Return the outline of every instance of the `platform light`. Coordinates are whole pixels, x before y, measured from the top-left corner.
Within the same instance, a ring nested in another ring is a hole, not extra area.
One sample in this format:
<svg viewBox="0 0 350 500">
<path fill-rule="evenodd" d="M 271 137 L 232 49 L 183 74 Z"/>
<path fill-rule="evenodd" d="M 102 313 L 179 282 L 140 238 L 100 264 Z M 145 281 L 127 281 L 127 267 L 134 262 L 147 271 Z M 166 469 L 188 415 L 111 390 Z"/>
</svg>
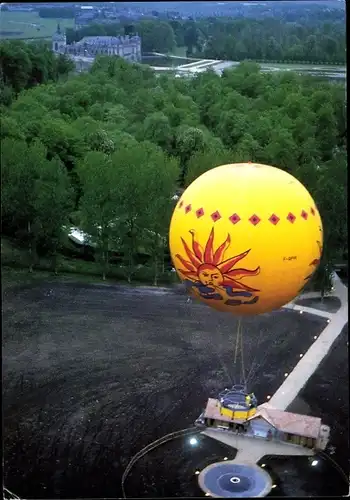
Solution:
<svg viewBox="0 0 350 500">
<path fill-rule="evenodd" d="M 287 377 L 288 375 L 288 373 L 285 373 L 284 376 Z"/>
<path fill-rule="evenodd" d="M 228 460 L 228 457 L 224 457 L 223 459 L 224 461 Z"/>
<path fill-rule="evenodd" d="M 205 496 L 209 497 L 211 495 L 208 493 L 209 492 L 205 493 Z"/>
<path fill-rule="evenodd" d="M 274 484 L 273 483 L 272 488 L 276 488 L 276 486 L 278 485 Z"/>
<path fill-rule="evenodd" d="M 299 311 L 300 314 L 304 314 L 303 313 L 302 309 L 301 311 Z"/>
<path fill-rule="evenodd" d="M 198 444 L 198 440 L 196 438 L 192 438 L 189 440 L 189 444 L 192 446 L 196 446 Z"/>
<path fill-rule="evenodd" d="M 271 397 L 269 394 L 267 397 L 268 401 Z"/>
<path fill-rule="evenodd" d="M 318 464 L 318 460 L 314 460 L 311 462 L 311 466 L 316 466 Z"/>
<path fill-rule="evenodd" d="M 195 475 L 199 475 L 200 473 L 201 472 L 197 470 L 196 472 L 195 470 Z"/>
<path fill-rule="evenodd" d="M 300 358 L 304 356 L 303 355 L 302 352 L 299 356 Z"/>
<path fill-rule="evenodd" d="M 261 465 L 262 468 L 266 467 L 266 464 L 264 463 L 262 464 Z"/>
<path fill-rule="evenodd" d="M 327 319 L 327 323 L 330 323 L 330 319 Z"/>
<path fill-rule="evenodd" d="M 312 337 L 316 340 L 317 338 L 317 336 Z"/>
</svg>

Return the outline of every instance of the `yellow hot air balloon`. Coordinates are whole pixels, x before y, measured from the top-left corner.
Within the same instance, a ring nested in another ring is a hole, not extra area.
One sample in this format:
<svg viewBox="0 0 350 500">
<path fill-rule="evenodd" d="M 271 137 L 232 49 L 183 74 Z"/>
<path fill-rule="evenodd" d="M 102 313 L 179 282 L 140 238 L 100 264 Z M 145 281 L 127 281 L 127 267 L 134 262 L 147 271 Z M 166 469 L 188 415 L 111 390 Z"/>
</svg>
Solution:
<svg viewBox="0 0 350 500">
<path fill-rule="evenodd" d="M 185 191 L 175 207 L 170 226 L 170 251 L 175 268 L 191 295 L 195 296 L 213 308 L 239 315 L 255 315 L 271 311 L 281 307 L 295 298 L 313 274 L 319 263 L 322 251 L 323 239 L 322 221 L 314 201 L 304 186 L 289 173 L 271 166 L 253 163 L 241 163 L 220 166 L 205 173 L 195 180 Z"/>
</svg>

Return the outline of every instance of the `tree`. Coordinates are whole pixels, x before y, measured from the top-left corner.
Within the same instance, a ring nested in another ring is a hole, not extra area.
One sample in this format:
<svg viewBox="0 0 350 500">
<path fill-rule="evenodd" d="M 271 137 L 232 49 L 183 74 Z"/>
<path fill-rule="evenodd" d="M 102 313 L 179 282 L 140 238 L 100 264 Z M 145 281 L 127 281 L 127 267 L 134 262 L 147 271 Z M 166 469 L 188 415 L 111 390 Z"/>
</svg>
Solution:
<svg viewBox="0 0 350 500">
<path fill-rule="evenodd" d="M 120 210 L 119 182 L 116 169 L 110 157 L 100 151 L 88 152 L 85 157 L 80 162 L 77 167 L 78 176 L 81 183 L 83 193 L 80 199 L 79 208 L 82 218 L 82 228 L 90 237 L 91 244 L 96 247 L 97 258 L 100 263 L 102 279 L 105 280 L 109 269 L 110 253 L 115 241 L 118 227 L 117 222 Z"/>
<path fill-rule="evenodd" d="M 66 75 L 68 75 L 72 72 L 74 71 L 75 67 L 74 62 L 69 58 L 63 54 L 59 54 L 56 59 L 55 62 L 55 71 L 57 75 L 56 78 Z"/>
<path fill-rule="evenodd" d="M 10 228 L 28 245 L 29 255 L 29 268 L 31 272 L 36 262 L 38 247 L 43 248 L 45 253 L 50 253 L 53 257 L 53 265 L 56 270 L 56 258 L 61 241 L 62 226 L 67 223 L 69 214 L 72 207 L 72 193 L 66 171 L 56 158 L 49 162 L 46 158 L 46 148 L 37 140 L 28 145 L 23 141 L 7 138 L 2 141 L 2 162 L 4 183 L 2 193 L 2 216 L 5 227 Z"/>
<path fill-rule="evenodd" d="M 150 52 L 154 51 L 159 52 L 171 52 L 176 45 L 174 31 L 170 24 L 164 21 L 145 20 L 140 22 L 137 27 L 139 33 L 142 39 L 143 52 Z"/>
<path fill-rule="evenodd" d="M 145 139 L 150 141 L 156 144 L 166 151 L 169 151 L 173 138 L 173 133 L 168 117 L 164 113 L 160 112 L 156 112 L 147 116 L 144 121 L 143 126 L 142 134 Z"/>
<path fill-rule="evenodd" d="M 124 105 L 120 104 L 116 104 L 115 106 L 109 106 L 108 113 L 107 111 L 106 121 L 107 121 L 112 125 L 120 130 L 124 130 L 127 128 L 128 124 L 128 113 L 127 109 Z"/>
<path fill-rule="evenodd" d="M 159 181 L 155 178 L 162 175 L 161 169 L 166 167 L 163 154 L 160 149 L 145 140 L 141 143 L 134 143 L 132 147 L 127 143 L 120 146 L 111 156 L 111 161 L 118 180 L 118 191 L 120 211 L 118 217 L 119 223 L 118 227 L 121 249 L 123 253 L 123 261 L 126 277 L 129 283 L 136 271 L 136 255 L 140 245 L 144 246 L 144 232 L 151 218 L 150 211 L 162 201 L 156 199 L 157 194 L 153 194 L 153 189 L 159 186 Z M 154 200 L 154 205 L 150 204 L 150 200 Z M 153 224 L 153 231 L 157 224 Z M 151 215 L 156 216 L 152 210 Z"/>
<path fill-rule="evenodd" d="M 333 158 L 319 167 L 317 183 L 315 191 L 315 197 L 324 225 L 325 247 L 325 252 L 332 256 L 332 260 L 338 259 L 342 259 L 347 247 L 347 163 L 347 157 L 345 151 L 339 151 Z"/>
<path fill-rule="evenodd" d="M 167 245 L 169 226 L 169 222 L 174 206 L 174 201 L 173 199 L 180 172 L 179 164 L 174 158 L 170 158 L 159 151 L 154 151 L 153 159 L 149 169 L 149 188 L 148 197 L 152 199 L 152 203 L 146 203 L 146 217 L 145 224 L 146 228 L 144 234 L 146 248 L 150 253 L 153 265 L 153 284 L 157 287 L 160 273 L 164 271 L 164 264 L 165 250 Z"/>
<path fill-rule="evenodd" d="M 221 118 L 215 130 L 218 136 L 221 137 L 226 147 L 234 149 L 241 138 L 242 138 L 247 129 L 247 115 L 233 110 L 227 111 L 222 111 Z"/>
<path fill-rule="evenodd" d="M 0 45 L 0 50 L 1 72 L 2 77 L 6 86 L 10 86 L 17 95 L 22 89 L 26 88 L 32 69 L 32 64 L 24 43 L 20 43 L 2 42 Z"/>
<path fill-rule="evenodd" d="M 91 233 L 103 271 L 107 274 L 110 248 L 123 252 L 125 274 L 130 281 L 136 272 L 139 251 L 151 255 L 156 281 L 172 205 L 172 195 L 164 195 L 173 189 L 173 179 L 178 173 L 177 188 L 182 187 L 207 170 L 221 164 L 252 160 L 286 169 L 301 180 L 317 200 L 326 226 L 337 228 L 327 240 L 324 261 L 328 268 L 346 234 L 343 226 L 338 227 L 337 214 L 345 211 L 346 199 L 341 194 L 345 181 L 332 161 L 343 164 L 342 155 L 346 144 L 346 106 L 343 86 L 293 72 L 264 72 L 256 63 L 244 62 L 220 76 L 209 70 L 190 79 L 156 74 L 150 68 L 113 57 L 98 57 L 90 72 L 69 77 L 66 82 L 57 77 L 56 59 L 46 45 L 17 42 L 1 42 L 0 78 L 3 145 L 3 227 L 8 233 L 15 234 L 34 250 L 58 253 L 56 225 L 50 234 L 51 219 L 38 218 L 38 206 L 44 206 L 57 183 L 58 194 L 64 191 L 54 174 L 60 161 L 65 166 L 75 190 L 75 213 L 81 208 L 85 230 Z M 227 19 L 179 21 L 178 28 L 195 27 L 208 47 L 213 46 L 218 57 L 235 55 L 240 42 L 250 57 L 266 55 L 279 45 L 284 56 L 291 47 L 301 45 L 313 34 L 320 49 L 322 34 L 333 37 L 341 51 L 343 30 L 334 22 L 331 31 L 303 24 L 283 26 L 279 20 Z M 159 21 L 141 21 L 146 29 L 159 26 Z M 78 32 L 88 35 L 97 34 L 92 26 Z M 329 208 L 336 198 L 336 209 Z M 50 178 L 41 176 L 46 169 Z M 107 25 L 99 30 L 107 34 Z M 36 187 L 42 185 L 42 196 Z M 149 41 L 155 35 L 149 32 Z"/>
<path fill-rule="evenodd" d="M 194 180 L 207 171 L 220 165 L 231 163 L 233 163 L 233 154 L 228 150 L 224 148 L 215 147 L 211 149 L 207 149 L 204 151 L 200 151 L 193 154 L 189 160 L 188 165 L 187 172 L 185 178 L 185 185 L 186 187 L 191 184 Z"/>
<path fill-rule="evenodd" d="M 325 161 L 327 161 L 331 159 L 333 155 L 333 149 L 337 142 L 337 124 L 332 107 L 330 103 L 324 103 L 322 107 L 318 110 L 316 120 L 316 130 L 315 137 L 319 144 L 319 149 L 321 154 L 321 158 Z"/>
<path fill-rule="evenodd" d="M 39 16 L 40 17 L 44 18 L 57 19 L 73 19 L 75 14 L 75 10 L 73 8 L 65 7 L 47 8 L 43 7 L 45 8 L 40 8 L 38 12 Z"/>
<path fill-rule="evenodd" d="M 50 161 L 42 162 L 38 167 L 38 177 L 35 184 L 35 198 L 33 203 L 35 214 L 35 220 L 34 227 L 36 227 L 38 232 L 37 237 L 38 242 L 45 253 L 51 255 L 53 269 L 57 274 L 58 258 L 58 253 L 62 246 L 64 227 L 68 225 L 70 213 L 73 209 L 74 192 L 69 179 L 67 171 L 61 161 L 56 156 Z"/>
<path fill-rule="evenodd" d="M 73 127 L 61 119 L 51 119 L 47 114 L 41 122 L 38 136 L 48 150 L 48 160 L 57 155 L 64 164 L 68 170 L 72 170 L 78 159 L 82 157 L 86 148 L 81 138 Z"/>
<path fill-rule="evenodd" d="M 284 128 L 279 130 L 276 130 L 270 141 L 263 151 L 263 155 L 267 164 L 271 164 L 288 171 L 293 169 L 297 162 L 297 154 L 298 152 L 294 141 L 290 132 Z"/>
<path fill-rule="evenodd" d="M 175 39 L 177 47 L 182 47 L 185 45 L 184 36 L 184 30 L 183 23 L 179 20 L 173 19 L 169 21 L 170 26 L 172 27 L 175 35 Z"/>
<path fill-rule="evenodd" d="M 198 41 L 198 33 L 197 29 L 196 24 L 193 20 L 191 20 L 185 25 L 184 38 L 184 43 L 187 48 L 187 54 L 192 56 L 193 50 L 197 45 Z"/>
<path fill-rule="evenodd" d="M 205 135 L 201 129 L 192 127 L 182 126 L 177 129 L 175 137 L 175 145 L 176 153 L 180 161 L 181 168 L 182 174 L 181 172 L 180 183 L 182 184 L 186 176 L 188 162 L 193 154 L 197 152 L 203 151 L 205 147 Z"/>
<path fill-rule="evenodd" d="M 46 152 L 44 147 L 38 141 L 29 146 L 23 141 L 7 138 L 2 141 L 1 147 L 2 159 L 2 219 L 6 227 L 13 231 L 27 246 L 29 253 L 29 270 L 32 271 L 36 256 L 36 229 L 34 226 L 36 216 L 34 203 L 35 199 L 35 184 L 37 177 L 37 172 L 38 166 L 46 163 Z"/>
<path fill-rule="evenodd" d="M 19 124 L 13 117 L 9 116 L 2 116 L 1 120 L 0 135 L 1 139 L 3 139 L 7 137 L 10 138 L 22 140 L 25 138 L 23 133 Z"/>
<path fill-rule="evenodd" d="M 10 89 L 16 95 L 24 89 L 32 87 L 50 81 L 57 81 L 58 78 L 71 72 L 74 68 L 74 64 L 67 57 L 63 55 L 56 57 L 45 42 L 35 42 L 27 43 L 17 40 L 0 41 L 0 77 L 1 85 L 4 89 Z M 2 98 L 4 102 L 9 101 L 8 96 L 5 100 Z"/>
<path fill-rule="evenodd" d="M 259 161 L 261 157 L 261 153 L 262 149 L 259 143 L 253 138 L 251 134 L 247 133 L 242 136 L 242 137 L 237 144 L 233 156 L 233 160 L 237 162 Z"/>
</svg>

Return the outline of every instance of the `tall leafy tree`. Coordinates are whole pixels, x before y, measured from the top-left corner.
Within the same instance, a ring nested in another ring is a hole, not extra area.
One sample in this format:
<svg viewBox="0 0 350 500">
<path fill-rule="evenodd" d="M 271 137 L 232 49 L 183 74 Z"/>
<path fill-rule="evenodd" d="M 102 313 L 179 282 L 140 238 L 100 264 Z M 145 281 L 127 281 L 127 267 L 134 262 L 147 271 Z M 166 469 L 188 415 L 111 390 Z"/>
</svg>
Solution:
<svg viewBox="0 0 350 500">
<path fill-rule="evenodd" d="M 42 248 L 46 254 L 51 254 L 53 258 L 53 267 L 56 269 L 58 251 L 62 242 L 62 235 L 63 225 L 67 224 L 72 205 L 72 193 L 66 168 L 55 158 L 49 162 L 46 157 L 46 147 L 38 140 L 29 145 L 22 141 L 7 138 L 2 141 L 3 186 L 2 193 L 2 217 L 6 227 L 12 227 L 27 246 L 29 253 L 29 268 L 31 272 L 37 260 L 38 247 Z"/>
<path fill-rule="evenodd" d="M 35 226 L 37 229 L 37 240 L 39 240 L 44 251 L 52 257 L 52 268 L 57 273 L 59 263 L 58 258 L 59 252 L 62 248 L 66 229 L 69 223 L 69 218 L 73 208 L 74 194 L 66 168 L 58 158 L 54 157 L 51 161 L 42 162 L 37 165 L 37 178 L 35 184 L 35 196 L 33 204 L 35 213 Z"/>
<path fill-rule="evenodd" d="M 130 282 L 137 269 L 137 253 L 141 246 L 144 251 L 144 231 L 150 218 L 149 211 L 152 198 L 152 183 L 156 177 L 154 172 L 161 173 L 159 167 L 162 161 L 164 166 L 164 160 L 161 151 L 151 143 L 146 141 L 141 143 L 123 144 L 112 154 L 111 159 L 114 171 L 118 179 L 118 194 L 120 202 L 120 209 L 118 215 L 118 236 L 120 240 L 123 254 L 123 263 L 127 280 Z"/>
<path fill-rule="evenodd" d="M 36 183 L 38 176 L 38 169 L 45 168 L 47 160 L 45 148 L 38 140 L 29 146 L 23 141 L 7 138 L 2 141 L 1 148 L 2 170 L 2 219 L 8 229 L 12 229 L 27 247 L 29 254 L 29 268 L 31 272 L 36 259 L 36 250 L 38 229 L 35 225 L 37 219 L 35 207 Z"/>
<path fill-rule="evenodd" d="M 174 197 L 180 172 L 180 169 L 178 161 L 165 155 L 160 151 L 154 151 L 153 159 L 149 169 L 148 197 L 152 199 L 152 203 L 146 203 L 146 216 L 144 236 L 146 243 L 147 250 L 150 252 L 153 270 L 153 284 L 158 285 L 159 277 L 164 271 L 164 261 L 168 238 L 169 222 L 174 206 L 175 201 Z"/>
<path fill-rule="evenodd" d="M 79 209 L 82 221 L 82 228 L 89 236 L 91 244 L 96 248 L 97 258 L 100 264 L 102 278 L 105 280 L 109 269 L 110 255 L 115 239 L 117 219 L 120 213 L 120 197 L 119 192 L 120 180 L 114 165 L 110 157 L 103 153 L 98 151 L 88 152 L 78 165 L 77 170 L 78 175 L 82 188 L 82 195 L 79 202 Z"/>
</svg>

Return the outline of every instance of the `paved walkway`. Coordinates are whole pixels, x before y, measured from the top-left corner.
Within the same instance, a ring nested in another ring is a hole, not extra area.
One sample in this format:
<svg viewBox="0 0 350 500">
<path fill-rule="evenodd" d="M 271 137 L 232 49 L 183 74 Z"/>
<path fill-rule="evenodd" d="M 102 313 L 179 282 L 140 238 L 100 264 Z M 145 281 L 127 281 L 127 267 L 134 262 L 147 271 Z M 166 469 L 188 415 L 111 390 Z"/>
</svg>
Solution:
<svg viewBox="0 0 350 500">
<path fill-rule="evenodd" d="M 329 312 L 320 310 L 315 308 L 313 308 L 306 306 L 299 305 L 292 302 L 282 307 L 285 309 L 292 309 L 292 310 L 305 312 L 311 314 L 317 315 L 325 318 L 330 319 L 332 318 L 334 313 Z"/>
<path fill-rule="evenodd" d="M 334 289 L 332 295 L 338 297 L 341 302 L 341 308 L 335 313 L 325 313 L 317 309 L 289 304 L 286 306 L 296 310 L 303 311 L 323 317 L 327 314 L 331 321 L 308 350 L 270 400 L 268 404 L 273 407 L 278 409 L 285 410 L 293 401 L 312 375 L 316 370 L 321 362 L 328 353 L 332 345 L 337 338 L 348 321 L 348 289 L 341 281 L 338 276 L 334 273 Z"/>
</svg>

